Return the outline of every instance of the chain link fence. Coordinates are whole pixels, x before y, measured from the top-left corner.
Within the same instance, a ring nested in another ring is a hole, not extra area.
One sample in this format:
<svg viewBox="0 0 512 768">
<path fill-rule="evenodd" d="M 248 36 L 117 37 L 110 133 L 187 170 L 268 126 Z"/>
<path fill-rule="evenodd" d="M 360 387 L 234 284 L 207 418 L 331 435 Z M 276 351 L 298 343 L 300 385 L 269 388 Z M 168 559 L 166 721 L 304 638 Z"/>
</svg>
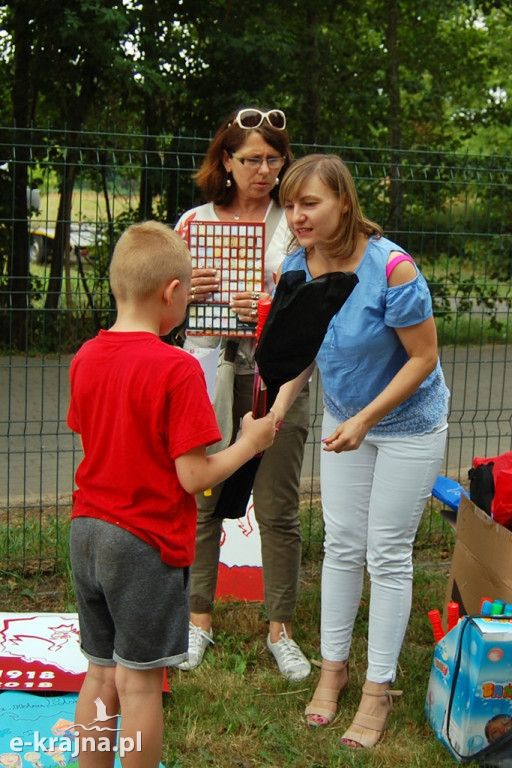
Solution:
<svg viewBox="0 0 512 768">
<path fill-rule="evenodd" d="M 81 456 L 80 440 L 66 428 L 69 361 L 82 342 L 113 322 L 114 307 L 108 284 L 108 266 L 116 238 L 130 222 L 152 217 L 174 224 L 181 212 L 200 202 L 192 177 L 207 149 L 209 138 L 108 133 L 71 133 L 67 131 L 0 129 L 0 326 L 2 331 L 0 365 L 0 570 L 42 570 L 65 558 L 73 477 Z M 464 484 L 474 455 L 491 456 L 511 449 L 512 420 L 510 322 L 512 255 L 512 164 L 509 156 L 471 156 L 437 152 L 393 151 L 374 148 L 298 145 L 292 146 L 296 157 L 313 152 L 341 154 L 354 174 L 365 214 L 382 224 L 387 234 L 415 257 L 428 281 L 434 301 L 441 357 L 451 393 L 450 431 L 444 473 Z M 302 473 L 305 544 L 320 536 L 318 505 L 319 436 L 321 417 L 321 387 L 315 376 L 311 399 L 311 426 Z M 425 534 L 436 516 L 430 511 Z"/>
</svg>

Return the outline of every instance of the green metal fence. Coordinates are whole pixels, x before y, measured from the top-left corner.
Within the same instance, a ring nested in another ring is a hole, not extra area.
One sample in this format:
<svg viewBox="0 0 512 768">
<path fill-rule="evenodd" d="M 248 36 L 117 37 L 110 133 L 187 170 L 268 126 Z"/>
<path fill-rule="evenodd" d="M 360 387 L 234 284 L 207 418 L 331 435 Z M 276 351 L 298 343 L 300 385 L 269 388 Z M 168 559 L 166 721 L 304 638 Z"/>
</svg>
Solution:
<svg viewBox="0 0 512 768">
<path fill-rule="evenodd" d="M 109 259 L 118 234 L 132 221 L 152 216 L 174 224 L 180 213 L 200 201 L 191 176 L 204 155 L 209 139 L 200 137 L 75 133 L 51 130 L 0 128 L 0 403 L 0 569 L 38 569 L 51 567 L 66 554 L 67 529 L 74 472 L 81 456 L 79 441 L 66 427 L 69 361 L 80 344 L 111 322 L 114 311 L 107 280 Z M 479 157 L 436 152 L 395 151 L 373 148 L 293 145 L 296 157 L 312 152 L 334 152 L 342 155 L 354 173 L 365 214 L 383 224 L 386 233 L 414 256 L 428 280 L 434 300 L 442 362 L 452 394 L 449 438 L 444 473 L 464 483 L 474 455 L 493 455 L 511 449 L 511 418 L 510 286 L 512 269 L 512 163 L 509 156 Z M 312 396 L 310 432 L 303 469 L 302 494 L 306 511 L 304 533 L 306 542 L 318 535 L 318 479 L 321 390 L 315 377 Z"/>
</svg>

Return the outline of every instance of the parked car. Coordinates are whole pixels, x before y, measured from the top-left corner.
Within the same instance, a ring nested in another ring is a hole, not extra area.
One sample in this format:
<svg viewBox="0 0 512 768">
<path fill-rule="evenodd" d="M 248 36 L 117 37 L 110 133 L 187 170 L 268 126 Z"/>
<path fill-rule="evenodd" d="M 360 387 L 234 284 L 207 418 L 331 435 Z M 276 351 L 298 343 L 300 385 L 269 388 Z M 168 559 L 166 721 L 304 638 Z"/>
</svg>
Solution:
<svg viewBox="0 0 512 768">
<path fill-rule="evenodd" d="M 55 236 L 55 227 L 45 222 L 38 223 L 31 220 L 29 231 L 30 235 L 29 256 L 32 263 L 46 264 L 50 261 L 53 253 L 53 243 Z M 70 234 L 70 249 L 71 259 L 75 262 L 78 254 L 83 258 L 89 258 L 91 248 L 96 245 L 101 235 L 101 226 L 96 223 L 79 223 L 71 223 Z"/>
</svg>

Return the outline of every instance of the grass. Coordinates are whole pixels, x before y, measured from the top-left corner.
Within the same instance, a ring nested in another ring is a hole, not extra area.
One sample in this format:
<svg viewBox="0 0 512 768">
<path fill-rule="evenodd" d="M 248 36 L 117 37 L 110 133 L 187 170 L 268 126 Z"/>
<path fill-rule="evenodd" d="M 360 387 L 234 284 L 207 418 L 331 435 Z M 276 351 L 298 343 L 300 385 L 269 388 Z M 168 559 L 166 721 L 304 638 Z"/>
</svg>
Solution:
<svg viewBox="0 0 512 768">
<path fill-rule="evenodd" d="M 84 189 L 76 187 L 73 194 L 72 205 L 72 220 L 86 222 L 107 221 L 107 216 L 104 198 L 94 190 Z M 41 210 L 39 215 L 33 215 L 32 222 L 36 227 L 38 223 L 47 221 L 51 224 L 55 224 L 61 194 L 53 189 L 41 194 Z M 138 198 L 127 198 L 116 194 L 114 214 L 119 215 L 120 211 L 124 211 L 137 204 Z"/>
<path fill-rule="evenodd" d="M 351 682 L 347 694 L 342 698 L 338 717 L 330 728 L 312 729 L 304 726 L 303 711 L 315 687 L 319 672 L 314 666 L 310 679 L 299 683 L 286 682 L 278 673 L 274 662 L 265 647 L 267 627 L 263 608 L 257 604 L 217 602 L 214 616 L 215 646 L 206 653 L 204 663 L 193 672 L 169 671 L 171 694 L 166 695 L 165 709 L 166 737 L 163 762 L 169 768 L 199 768 L 237 766 L 244 768 L 268 768 L 275 766 L 301 768 L 337 768 L 343 766 L 367 766 L 446 767 L 455 764 L 446 748 L 437 741 L 424 716 L 423 710 L 434 645 L 426 611 L 434 607 L 443 608 L 452 538 L 442 527 L 439 515 L 433 524 L 426 514 L 415 555 L 414 600 L 411 620 L 401 656 L 396 687 L 404 691 L 403 697 L 396 702 L 386 738 L 373 751 L 351 752 L 340 747 L 340 739 L 356 711 L 366 668 L 368 605 L 368 582 L 365 588 L 356 626 L 351 657 Z M 319 629 L 321 556 L 317 545 L 311 545 L 304 559 L 300 598 L 294 634 L 306 655 L 319 659 Z"/>
<path fill-rule="evenodd" d="M 0 570 L 16 573 L 45 572 L 55 572 L 55 562 L 63 563 L 67 561 L 68 550 L 67 545 L 71 508 L 69 504 L 58 507 L 27 506 L 21 509 L 0 509 Z"/>
<path fill-rule="evenodd" d="M 216 646 L 208 652 L 202 665 L 193 672 L 170 671 L 169 678 L 172 693 L 167 695 L 165 709 L 166 739 L 163 763 L 169 768 L 206 768 L 210 766 L 233 766 L 268 768 L 272 766 L 303 768 L 332 768 L 340 766 L 448 766 L 454 763 L 446 749 L 436 739 L 422 715 L 433 649 L 431 631 L 426 619 L 426 608 L 442 604 L 447 572 L 443 566 L 418 566 L 415 579 L 416 598 L 408 634 L 400 661 L 400 668 L 395 687 L 403 689 L 405 695 L 395 704 L 388 735 L 374 751 L 352 752 L 340 748 L 340 738 L 357 708 L 366 665 L 367 591 L 358 617 L 351 659 L 351 683 L 347 695 L 343 697 L 338 718 L 327 729 L 309 729 L 304 725 L 303 710 L 313 691 L 319 672 L 314 668 L 309 680 L 299 683 L 289 683 L 278 674 L 273 661 L 265 648 L 266 626 L 260 606 L 223 603 L 217 605 L 215 613 Z M 305 568 L 295 634 L 306 654 L 318 658 L 319 563 L 309 563 Z"/>
<path fill-rule="evenodd" d="M 170 669 L 168 674 L 171 693 L 164 694 L 165 736 L 162 762 L 168 768 L 337 768 L 344 766 L 446 768 L 455 764 L 447 749 L 437 741 L 424 716 L 423 711 L 434 645 L 426 611 L 443 606 L 454 535 L 447 531 L 439 515 L 426 511 L 415 549 L 414 599 L 411 619 L 401 656 L 395 688 L 404 690 L 403 696 L 396 701 L 386 737 L 374 750 L 353 752 L 340 747 L 340 738 L 357 708 L 366 665 L 367 610 L 368 590 L 367 583 L 356 625 L 350 663 L 351 681 L 347 694 L 342 698 L 338 716 L 331 727 L 319 730 L 304 726 L 303 711 L 313 692 L 320 672 L 314 667 L 309 680 L 292 684 L 282 678 L 265 645 L 268 627 L 262 604 L 220 601 L 216 604 L 214 616 L 215 646 L 207 651 L 203 664 L 196 670 L 188 672 Z M 35 573 L 23 577 L 13 572 L 4 572 L 0 592 L 4 611 L 75 611 L 68 564 L 63 561 L 55 573 Z M 301 590 L 294 635 L 308 657 L 319 659 L 319 613 L 320 609 L 321 527 L 317 510 L 307 509 L 306 516 L 315 515 L 314 539 L 305 548 L 301 578 Z"/>
</svg>

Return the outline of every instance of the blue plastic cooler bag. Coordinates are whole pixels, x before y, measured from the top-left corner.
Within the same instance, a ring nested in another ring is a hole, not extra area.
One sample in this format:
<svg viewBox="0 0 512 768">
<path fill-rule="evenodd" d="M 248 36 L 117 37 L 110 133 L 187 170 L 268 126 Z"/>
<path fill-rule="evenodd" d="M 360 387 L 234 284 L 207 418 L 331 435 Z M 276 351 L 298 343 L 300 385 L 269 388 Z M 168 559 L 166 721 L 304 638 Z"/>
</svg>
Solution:
<svg viewBox="0 0 512 768">
<path fill-rule="evenodd" d="M 508 619 L 473 617 L 464 618 L 436 644 L 425 704 L 426 716 L 438 739 L 446 745 L 459 763 L 474 761 L 479 765 L 512 768 L 512 621 Z"/>
</svg>

